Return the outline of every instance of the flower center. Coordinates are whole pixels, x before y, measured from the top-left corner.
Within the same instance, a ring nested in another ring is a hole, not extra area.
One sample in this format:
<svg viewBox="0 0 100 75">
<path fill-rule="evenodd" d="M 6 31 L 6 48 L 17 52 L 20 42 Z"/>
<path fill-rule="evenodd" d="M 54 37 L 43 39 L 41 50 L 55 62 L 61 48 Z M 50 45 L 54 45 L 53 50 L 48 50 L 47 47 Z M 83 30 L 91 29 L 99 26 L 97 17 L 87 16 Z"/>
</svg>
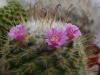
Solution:
<svg viewBox="0 0 100 75">
<path fill-rule="evenodd" d="M 16 33 L 19 34 L 20 32 L 20 30 L 17 30 Z"/>
<path fill-rule="evenodd" d="M 51 38 L 51 41 L 54 42 L 58 42 L 59 38 L 56 34 L 53 34 Z"/>
</svg>

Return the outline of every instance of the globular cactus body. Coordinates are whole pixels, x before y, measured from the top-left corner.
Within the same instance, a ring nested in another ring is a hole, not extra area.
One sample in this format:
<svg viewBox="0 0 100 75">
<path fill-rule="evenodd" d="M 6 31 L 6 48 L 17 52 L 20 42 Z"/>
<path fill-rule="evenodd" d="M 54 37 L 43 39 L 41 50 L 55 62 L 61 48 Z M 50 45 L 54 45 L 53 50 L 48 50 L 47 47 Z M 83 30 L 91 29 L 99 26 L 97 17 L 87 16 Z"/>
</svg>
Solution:
<svg viewBox="0 0 100 75">
<path fill-rule="evenodd" d="M 10 75 L 8 74 L 13 75 L 18 75 L 16 74 L 21 75 L 87 75 L 86 66 L 85 62 L 86 64 L 86 62 L 84 58 L 84 50 L 82 50 L 79 41 L 77 45 L 77 42 L 71 43 L 67 46 L 66 45 L 63 47 L 59 49 L 51 49 L 46 46 L 43 42 L 37 46 L 36 47 L 36 42 L 34 41 L 35 42 L 30 44 L 30 42 L 25 45 L 20 47 L 19 45 L 11 47 L 13 46 L 11 46 L 10 45 L 9 50 L 5 50 L 4 57 L 2 57 L 3 60 L 1 61 L 5 61 L 3 66 L 4 69 L 3 70 L 4 73 L 1 74 L 4 75 L 2 74 Z"/>
</svg>

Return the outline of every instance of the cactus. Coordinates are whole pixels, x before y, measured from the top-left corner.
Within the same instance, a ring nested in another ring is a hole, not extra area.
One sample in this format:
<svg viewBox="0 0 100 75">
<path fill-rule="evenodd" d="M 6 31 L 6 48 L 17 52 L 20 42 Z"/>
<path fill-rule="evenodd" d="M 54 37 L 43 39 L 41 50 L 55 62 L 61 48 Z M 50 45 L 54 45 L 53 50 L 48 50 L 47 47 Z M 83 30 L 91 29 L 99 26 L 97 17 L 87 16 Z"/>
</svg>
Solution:
<svg viewBox="0 0 100 75">
<path fill-rule="evenodd" d="M 69 43 L 63 45 L 62 47 L 56 48 L 49 47 L 45 41 L 44 40 L 44 36 L 41 36 L 39 33 L 38 36 L 33 33 L 33 36 L 29 35 L 27 37 L 25 41 L 20 43 L 21 42 L 11 41 L 8 40 L 8 41 L 5 45 L 1 53 L 2 53 L 1 59 L 2 63 L 0 63 L 0 74 L 3 75 L 88 75 L 87 72 L 86 64 L 87 62 L 85 58 L 84 48 L 83 46 L 80 38 L 74 39 Z M 41 24 L 43 24 L 42 22 Z"/>
<path fill-rule="evenodd" d="M 2 8 L 0 8 L 0 38 L 5 38 L 6 35 L 5 35 L 9 28 L 14 25 L 18 24 L 21 20 L 21 18 L 22 16 L 24 20 L 25 19 L 26 21 L 27 17 L 26 13 L 19 3 L 15 0 L 9 0 L 7 4 L 7 5 Z"/>
</svg>

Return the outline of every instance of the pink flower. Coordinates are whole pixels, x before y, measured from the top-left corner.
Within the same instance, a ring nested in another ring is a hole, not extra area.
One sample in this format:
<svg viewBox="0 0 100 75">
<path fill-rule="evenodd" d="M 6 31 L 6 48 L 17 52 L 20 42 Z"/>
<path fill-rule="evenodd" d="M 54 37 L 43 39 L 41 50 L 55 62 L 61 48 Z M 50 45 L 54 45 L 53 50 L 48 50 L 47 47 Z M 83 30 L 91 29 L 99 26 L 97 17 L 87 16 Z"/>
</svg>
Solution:
<svg viewBox="0 0 100 75">
<path fill-rule="evenodd" d="M 74 38 L 77 38 L 82 35 L 78 27 L 70 23 L 66 23 L 64 29 L 65 27 L 65 31 L 67 34 L 68 39 L 70 40 Z"/>
<path fill-rule="evenodd" d="M 57 48 L 63 45 L 66 41 L 66 34 L 63 30 L 55 28 L 53 28 L 49 30 L 47 36 L 46 42 L 47 42 L 49 46 L 56 48 Z"/>
<path fill-rule="evenodd" d="M 18 24 L 20 25 L 16 25 L 16 26 L 11 28 L 8 34 L 8 35 L 13 41 L 14 39 L 18 41 L 23 41 L 24 40 L 27 33 L 27 29 L 26 28 L 23 24 Z"/>
</svg>

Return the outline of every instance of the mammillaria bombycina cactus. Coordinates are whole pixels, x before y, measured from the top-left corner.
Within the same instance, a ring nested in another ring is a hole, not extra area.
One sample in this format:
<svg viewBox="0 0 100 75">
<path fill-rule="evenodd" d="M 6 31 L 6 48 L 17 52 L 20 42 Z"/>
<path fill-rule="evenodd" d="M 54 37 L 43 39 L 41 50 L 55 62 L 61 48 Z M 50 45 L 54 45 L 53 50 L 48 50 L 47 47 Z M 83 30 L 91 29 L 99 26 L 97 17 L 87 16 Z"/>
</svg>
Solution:
<svg viewBox="0 0 100 75">
<path fill-rule="evenodd" d="M 87 72 L 86 65 L 86 61 L 85 57 L 84 48 L 81 41 L 80 37 L 75 38 L 74 36 L 72 40 L 69 40 L 68 37 L 67 32 L 63 29 L 65 28 L 61 28 L 55 27 L 55 28 L 51 26 L 51 28 L 50 29 L 45 31 L 44 34 L 45 35 L 38 35 L 38 36 L 33 33 L 29 34 L 28 33 L 26 37 L 25 35 L 25 40 L 19 43 L 16 42 L 19 40 L 16 40 L 15 36 L 11 42 L 9 39 L 3 50 L 2 54 L 3 54 L 1 58 L 2 63 L 0 63 L 0 74 L 3 75 L 88 75 Z M 14 29 L 17 31 L 16 28 Z M 71 30 L 71 29 L 72 28 L 68 29 Z M 19 35 L 17 35 L 20 36 L 20 32 Z M 17 36 L 16 34 L 13 35 L 15 35 Z M 26 41 L 27 39 L 27 43 Z M 73 31 L 73 28 L 72 29 Z M 18 31 L 19 33 L 19 30 Z M 72 33 L 71 34 L 72 36 Z M 79 34 L 80 36 L 80 33 Z M 32 35 L 34 36 L 31 36 Z M 14 41 L 15 40 L 17 41 Z"/>
</svg>

